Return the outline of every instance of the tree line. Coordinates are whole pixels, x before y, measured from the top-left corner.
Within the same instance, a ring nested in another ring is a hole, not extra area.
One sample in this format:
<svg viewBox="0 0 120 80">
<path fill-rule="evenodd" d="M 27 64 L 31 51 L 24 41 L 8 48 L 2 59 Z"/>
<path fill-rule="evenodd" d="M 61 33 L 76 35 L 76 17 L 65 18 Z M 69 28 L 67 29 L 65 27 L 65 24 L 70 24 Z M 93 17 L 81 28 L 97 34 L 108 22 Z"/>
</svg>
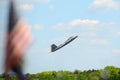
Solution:
<svg viewBox="0 0 120 80">
<path fill-rule="evenodd" d="M 25 74 L 28 79 L 29 80 L 120 80 L 120 68 L 119 68 L 112 66 L 107 66 L 103 69 L 95 70 L 94 69 L 90 70 L 86 70 L 82 71 L 83 70 L 68 71 L 62 71 L 64 70 L 56 71 L 47 71 L 39 73 L 34 74 L 30 74 L 30 73 Z M 10 80 L 18 80 L 16 76 L 10 76 Z M 4 80 L 4 75 L 2 76 L 0 76 L 0 80 Z"/>
</svg>

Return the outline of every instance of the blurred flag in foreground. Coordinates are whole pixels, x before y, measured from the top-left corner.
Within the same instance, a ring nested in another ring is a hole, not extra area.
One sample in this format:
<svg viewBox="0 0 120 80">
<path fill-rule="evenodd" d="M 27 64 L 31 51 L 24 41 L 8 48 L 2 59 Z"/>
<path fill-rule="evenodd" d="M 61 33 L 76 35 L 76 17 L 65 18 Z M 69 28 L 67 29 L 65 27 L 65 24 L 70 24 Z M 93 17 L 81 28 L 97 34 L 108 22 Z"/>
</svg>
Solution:
<svg viewBox="0 0 120 80">
<path fill-rule="evenodd" d="M 14 0 L 10 0 L 9 14 L 8 23 L 7 39 L 6 48 L 6 54 L 5 69 L 5 73 L 6 73 L 10 70 L 11 70 L 17 73 L 20 79 L 22 72 L 20 68 L 21 62 L 24 54 L 26 50 L 32 41 L 32 35 L 29 27 L 22 19 L 21 20 L 17 14 L 14 4 Z M 24 80 L 26 79 L 22 79 L 22 78 L 19 80 Z"/>
</svg>

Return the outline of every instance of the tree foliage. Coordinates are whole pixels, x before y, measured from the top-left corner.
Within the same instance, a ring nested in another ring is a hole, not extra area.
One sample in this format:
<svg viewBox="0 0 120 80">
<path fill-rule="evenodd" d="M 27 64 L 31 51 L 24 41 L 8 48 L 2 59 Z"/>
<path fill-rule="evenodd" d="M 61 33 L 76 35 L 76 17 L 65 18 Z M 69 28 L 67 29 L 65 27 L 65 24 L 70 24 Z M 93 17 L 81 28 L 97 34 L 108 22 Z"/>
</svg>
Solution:
<svg viewBox="0 0 120 80">
<path fill-rule="evenodd" d="M 61 71 L 63 70 L 59 71 L 49 71 L 33 74 L 27 73 L 26 76 L 28 79 L 29 80 L 120 80 L 120 68 L 119 68 L 112 66 L 107 66 L 103 69 L 97 70 L 91 69 L 93 70 L 83 70 L 85 71 L 78 70 L 72 71 L 74 72 L 68 71 Z M 16 76 L 12 77 L 11 75 L 10 80 L 18 80 Z M 0 76 L 0 80 L 4 80 L 4 77 L 2 76 Z"/>
</svg>

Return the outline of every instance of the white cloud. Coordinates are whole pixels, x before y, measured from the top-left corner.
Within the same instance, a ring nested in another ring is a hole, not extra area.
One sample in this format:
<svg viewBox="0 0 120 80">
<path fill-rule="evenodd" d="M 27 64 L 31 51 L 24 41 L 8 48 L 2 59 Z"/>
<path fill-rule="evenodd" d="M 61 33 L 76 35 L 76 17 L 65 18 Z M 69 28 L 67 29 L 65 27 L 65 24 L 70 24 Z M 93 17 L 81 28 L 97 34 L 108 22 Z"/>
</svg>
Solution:
<svg viewBox="0 0 120 80">
<path fill-rule="evenodd" d="M 115 10 L 116 10 L 120 9 L 120 2 L 119 2 L 112 0 L 94 0 L 93 3 L 88 7 L 93 8 L 99 8 L 105 10 L 112 10 L 110 9 Z"/>
<path fill-rule="evenodd" d="M 23 11 L 32 11 L 34 7 L 32 4 L 23 4 L 18 7 L 18 8 Z"/>
<path fill-rule="evenodd" d="M 120 54 L 120 49 L 114 49 L 113 48 L 112 53 L 115 53 Z"/>
<path fill-rule="evenodd" d="M 53 11 L 54 7 L 54 5 L 50 3 L 50 0 L 18 0 L 17 3 L 18 4 L 19 4 L 18 8 L 22 11 L 32 11 L 34 8 L 36 3 L 37 4 L 46 4 L 50 6 L 48 7 L 50 11 Z"/>
<path fill-rule="evenodd" d="M 116 27 L 115 29 L 116 25 L 114 22 L 114 24 L 111 22 L 103 22 L 98 20 L 90 19 L 77 19 L 70 21 L 66 23 L 61 23 L 63 22 L 55 24 L 52 28 L 56 30 L 73 30 L 71 31 L 77 30 L 78 31 L 79 30 L 83 32 L 91 32 L 91 31 L 95 32 L 106 31 L 104 32 L 109 33 L 112 34 L 110 32 L 114 30 L 115 31 L 116 31 Z"/>
<path fill-rule="evenodd" d="M 43 26 L 39 24 L 36 24 L 32 27 L 37 30 L 42 30 L 43 28 Z"/>
<path fill-rule="evenodd" d="M 100 21 L 96 20 L 87 19 L 81 20 L 82 19 L 78 19 L 71 21 L 65 24 L 66 23 L 59 23 L 57 24 L 52 28 L 60 30 L 63 29 L 73 29 L 79 26 L 80 27 L 91 29 L 94 29 L 95 26 L 100 24 Z"/>
<path fill-rule="evenodd" d="M 99 23 L 100 22 L 96 20 L 84 19 L 86 20 L 77 19 L 72 21 L 71 20 L 70 25 L 74 26 L 79 25 L 83 25 L 81 24 L 86 25 L 95 25 Z"/>
<path fill-rule="evenodd" d="M 101 45 L 105 45 L 109 42 L 107 40 L 103 39 L 93 39 L 95 40 L 90 40 L 90 44 L 94 45 L 98 44 Z"/>
<path fill-rule="evenodd" d="M 102 37 L 100 38 L 107 36 L 111 37 L 112 38 L 116 36 L 116 32 L 117 32 L 117 36 L 120 36 L 120 32 L 117 30 L 120 30 L 119 27 L 118 28 L 114 22 L 114 24 L 110 22 L 105 22 L 107 23 L 98 20 L 90 19 L 86 19 L 80 20 L 82 19 L 75 19 L 77 20 L 73 20 L 66 23 L 59 23 L 53 26 L 53 30 L 54 29 L 58 31 L 64 31 L 68 32 L 66 31 L 74 32 L 78 33 L 82 38 L 89 37 L 95 37 L 93 38 L 97 37 L 95 38 Z M 101 42 L 102 44 L 106 44 L 107 42 L 103 40 L 98 42 Z"/>
</svg>

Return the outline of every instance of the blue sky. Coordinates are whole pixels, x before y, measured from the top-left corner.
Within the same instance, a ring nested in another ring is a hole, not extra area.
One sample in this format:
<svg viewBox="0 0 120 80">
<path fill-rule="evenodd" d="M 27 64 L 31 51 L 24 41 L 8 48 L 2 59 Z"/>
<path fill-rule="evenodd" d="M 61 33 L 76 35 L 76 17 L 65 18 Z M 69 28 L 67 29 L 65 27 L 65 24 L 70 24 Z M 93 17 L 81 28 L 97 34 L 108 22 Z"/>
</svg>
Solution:
<svg viewBox="0 0 120 80">
<path fill-rule="evenodd" d="M 20 16 L 25 19 L 30 26 L 31 29 L 33 34 L 34 40 L 33 44 L 30 49 L 26 51 L 25 58 L 26 58 L 25 63 L 25 72 L 28 73 L 35 73 L 44 71 L 59 70 L 68 70 L 72 71 L 78 69 L 82 70 L 95 69 L 99 69 L 103 68 L 108 65 L 112 65 L 118 67 L 120 67 L 120 42 L 119 44 L 120 38 L 120 22 L 119 24 L 120 18 L 119 20 L 120 14 L 120 0 L 16 0 L 16 7 Z M 1 0 L 0 3 L 0 57 L 0 73 L 4 72 L 3 71 L 3 65 L 5 45 L 6 31 L 7 26 L 8 4 L 8 0 Z M 49 53 L 51 44 L 55 44 L 58 45 L 62 43 L 69 37 L 74 35 L 78 35 L 79 37 L 75 40 L 63 48 L 53 53 Z"/>
</svg>

